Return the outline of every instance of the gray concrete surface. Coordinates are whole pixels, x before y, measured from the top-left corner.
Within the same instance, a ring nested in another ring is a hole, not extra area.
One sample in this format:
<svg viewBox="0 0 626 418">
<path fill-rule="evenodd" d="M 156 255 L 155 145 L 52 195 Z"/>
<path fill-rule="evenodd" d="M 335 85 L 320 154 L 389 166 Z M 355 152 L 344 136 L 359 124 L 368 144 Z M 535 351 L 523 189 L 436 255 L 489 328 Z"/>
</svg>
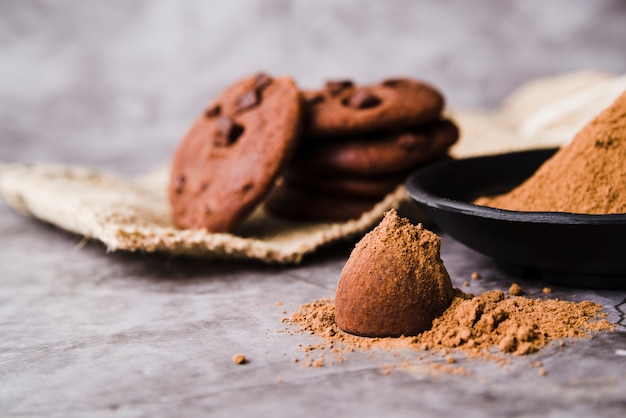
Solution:
<svg viewBox="0 0 626 418">
<path fill-rule="evenodd" d="M 352 246 L 339 245 L 320 251 L 298 266 L 268 266 L 255 263 L 225 263 L 141 254 L 107 254 L 102 246 L 19 215 L 0 204 L 0 416 L 24 417 L 315 416 L 624 416 L 626 412 L 626 332 L 624 321 L 626 292 L 554 288 L 553 296 L 570 300 L 591 299 L 604 305 L 610 320 L 621 323 L 617 332 L 549 348 L 529 357 L 515 359 L 506 367 L 460 357 L 457 365 L 471 371 L 471 376 L 436 375 L 412 353 L 351 353 L 343 363 L 310 369 L 290 360 L 304 355 L 298 345 L 316 342 L 314 337 L 284 333 L 283 309 L 289 313 L 302 303 L 333 295 L 336 281 Z M 223 2 L 146 0 L 125 2 L 4 1 L 0 3 L 0 160 L 12 162 L 61 162 L 109 169 L 130 177 L 165 162 L 197 113 L 225 84 L 261 68 L 276 74 L 292 74 L 305 88 L 318 85 L 328 78 L 347 77 L 363 82 L 401 74 L 424 78 L 441 88 L 452 106 L 495 107 L 515 86 L 534 77 L 590 68 L 617 73 L 626 73 L 626 2 L 622 1 L 366 1 L 239 1 Z M 497 269 L 493 263 L 444 235 L 442 253 L 455 285 L 460 286 L 476 270 L 485 278 L 472 282 L 468 290 L 506 289 L 514 280 L 536 295 L 546 283 L 519 279 Z M 384 375 L 382 367 L 409 359 L 418 365 Z M 251 361 L 244 366 L 233 365 L 231 357 L 243 351 Z M 530 364 L 540 359 L 549 375 L 541 377 Z"/>
</svg>

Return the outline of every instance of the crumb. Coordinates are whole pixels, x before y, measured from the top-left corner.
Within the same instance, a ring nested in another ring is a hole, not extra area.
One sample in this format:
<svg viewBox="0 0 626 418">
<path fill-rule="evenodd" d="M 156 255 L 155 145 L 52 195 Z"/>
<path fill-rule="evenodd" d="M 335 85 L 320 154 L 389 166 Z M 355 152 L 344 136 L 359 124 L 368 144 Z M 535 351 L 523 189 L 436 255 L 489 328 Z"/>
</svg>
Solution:
<svg viewBox="0 0 626 418">
<path fill-rule="evenodd" d="M 477 272 L 473 272 L 470 277 L 473 280 L 479 280 L 481 277 L 481 275 Z"/>
<path fill-rule="evenodd" d="M 275 306 L 281 306 L 284 304 L 280 301 L 276 301 L 275 304 Z"/>
<path fill-rule="evenodd" d="M 454 364 L 456 361 L 454 357 L 450 356 L 446 358 L 446 363 L 450 364 Z"/>
<path fill-rule="evenodd" d="M 295 357 L 292 359 L 293 364 L 294 363 L 300 362 L 299 361 L 299 359 Z"/>
<path fill-rule="evenodd" d="M 445 365 L 438 364 L 434 363 L 429 366 L 435 371 L 453 375 L 459 375 L 468 376 L 472 374 L 466 369 L 462 368 L 456 368 Z"/>
<path fill-rule="evenodd" d="M 233 356 L 233 361 L 235 364 L 239 364 L 239 365 L 247 363 L 247 360 L 245 355 L 243 354 L 237 354 Z"/>
<path fill-rule="evenodd" d="M 548 294 L 552 293 L 552 289 L 548 287 L 544 287 L 542 290 L 542 291 L 544 294 Z"/>
<path fill-rule="evenodd" d="M 383 365 L 382 368 L 381 372 L 383 376 L 389 376 L 394 368 L 394 366 L 392 365 Z"/>
<path fill-rule="evenodd" d="M 509 293 L 514 296 L 518 296 L 522 294 L 523 292 L 522 287 L 517 284 L 518 283 L 513 283 L 510 287 L 509 289 Z"/>
<path fill-rule="evenodd" d="M 543 368 L 539 368 L 541 369 L 537 369 L 539 370 L 537 371 L 539 376 L 545 376 L 547 375 L 547 371 Z"/>
<path fill-rule="evenodd" d="M 281 377 L 277 377 L 276 379 L 276 383 L 283 383 L 283 379 Z"/>
<path fill-rule="evenodd" d="M 464 281 L 463 284 L 464 287 L 467 287 L 471 284 L 467 281 Z"/>
<path fill-rule="evenodd" d="M 543 365 L 541 361 L 536 361 L 532 363 L 533 367 L 542 367 Z"/>
<path fill-rule="evenodd" d="M 558 344 L 561 348 L 562 347 L 565 346 L 565 342 L 562 340 L 560 340 Z"/>
</svg>

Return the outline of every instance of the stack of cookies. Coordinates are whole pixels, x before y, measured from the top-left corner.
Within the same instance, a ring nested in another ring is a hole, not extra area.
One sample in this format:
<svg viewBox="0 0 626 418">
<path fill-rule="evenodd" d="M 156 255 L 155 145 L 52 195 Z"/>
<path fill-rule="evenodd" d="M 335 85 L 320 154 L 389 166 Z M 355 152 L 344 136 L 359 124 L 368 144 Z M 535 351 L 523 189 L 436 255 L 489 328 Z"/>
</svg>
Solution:
<svg viewBox="0 0 626 418">
<path fill-rule="evenodd" d="M 303 92 L 305 125 L 294 157 L 287 166 L 281 183 L 270 195 L 265 204 L 267 210 L 274 214 L 294 218 L 317 220 L 342 220 L 357 218 L 405 181 L 408 174 L 428 162 L 444 157 L 451 145 L 457 141 L 459 133 L 455 125 L 441 116 L 445 100 L 439 92 L 426 84 L 409 79 L 391 79 L 374 86 L 357 86 L 349 80 L 328 82 L 323 90 Z"/>
<path fill-rule="evenodd" d="M 446 156 L 448 148 L 459 138 L 455 124 L 441 117 L 444 101 L 440 93 L 426 84 L 408 79 L 394 79 L 372 86 L 356 86 L 350 81 L 328 82 L 324 90 L 301 92 L 290 77 L 273 78 L 261 72 L 238 82 L 224 91 L 196 121 L 177 149 L 173 161 L 169 192 L 174 222 L 179 228 L 204 229 L 213 232 L 230 232 L 261 203 L 274 215 L 298 219 L 339 221 L 358 217 L 404 181 L 408 173 L 426 163 Z"/>
</svg>

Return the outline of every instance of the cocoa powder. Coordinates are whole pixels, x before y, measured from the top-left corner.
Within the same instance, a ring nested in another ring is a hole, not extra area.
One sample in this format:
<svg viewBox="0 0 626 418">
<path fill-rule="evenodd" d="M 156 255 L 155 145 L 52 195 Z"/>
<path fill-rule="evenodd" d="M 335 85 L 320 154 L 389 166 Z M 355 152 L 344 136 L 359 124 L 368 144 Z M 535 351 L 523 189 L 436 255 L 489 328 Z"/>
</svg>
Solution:
<svg viewBox="0 0 626 418">
<path fill-rule="evenodd" d="M 459 349 L 468 356 L 503 361 L 493 354 L 499 353 L 521 356 L 536 352 L 554 340 L 561 342 L 566 338 L 588 338 L 595 332 L 606 330 L 615 331 L 615 326 L 606 320 L 600 305 L 587 301 L 577 303 L 559 300 L 532 299 L 525 297 L 506 298 L 502 291 L 495 290 L 476 296 L 468 295 L 455 288 L 455 297 L 450 307 L 438 318 L 434 320 L 431 329 L 413 337 L 366 338 L 344 333 L 335 323 L 333 302 L 330 298 L 303 305 L 285 321 L 296 326 L 303 331 L 321 338 L 323 342 L 314 348 L 327 349 L 337 355 L 356 350 L 380 349 L 385 350 L 412 349 L 420 351 L 427 350 L 446 353 Z"/>
<path fill-rule="evenodd" d="M 508 193 L 493 197 L 483 197 L 476 200 L 476 204 L 504 209 L 522 211 L 550 211 L 589 214 L 615 214 L 626 213 L 626 91 L 611 106 L 602 112 L 576 135 L 570 144 L 562 148 L 539 168 L 533 176 L 519 186 Z"/>
</svg>

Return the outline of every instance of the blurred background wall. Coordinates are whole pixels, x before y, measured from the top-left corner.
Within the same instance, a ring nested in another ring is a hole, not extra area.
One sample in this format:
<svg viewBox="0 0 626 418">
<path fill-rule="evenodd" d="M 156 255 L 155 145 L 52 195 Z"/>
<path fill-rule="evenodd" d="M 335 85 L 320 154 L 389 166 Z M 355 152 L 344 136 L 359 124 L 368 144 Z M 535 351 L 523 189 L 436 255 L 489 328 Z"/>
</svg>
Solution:
<svg viewBox="0 0 626 418">
<path fill-rule="evenodd" d="M 109 168 L 127 174 L 137 174 L 168 160 L 175 146 L 204 106 L 226 85 L 244 75 L 260 70 L 293 76 L 303 88 L 320 86 L 327 78 L 351 78 L 359 82 L 375 82 L 388 76 L 406 75 L 421 78 L 439 87 L 453 107 L 494 107 L 517 86 L 531 78 L 584 69 L 595 69 L 619 74 L 626 73 L 626 0 L 439 1 L 381 0 L 283 0 L 179 1 L 161 0 L 103 1 L 0 1 L 0 161 L 41 162 L 61 162 Z"/>
</svg>

